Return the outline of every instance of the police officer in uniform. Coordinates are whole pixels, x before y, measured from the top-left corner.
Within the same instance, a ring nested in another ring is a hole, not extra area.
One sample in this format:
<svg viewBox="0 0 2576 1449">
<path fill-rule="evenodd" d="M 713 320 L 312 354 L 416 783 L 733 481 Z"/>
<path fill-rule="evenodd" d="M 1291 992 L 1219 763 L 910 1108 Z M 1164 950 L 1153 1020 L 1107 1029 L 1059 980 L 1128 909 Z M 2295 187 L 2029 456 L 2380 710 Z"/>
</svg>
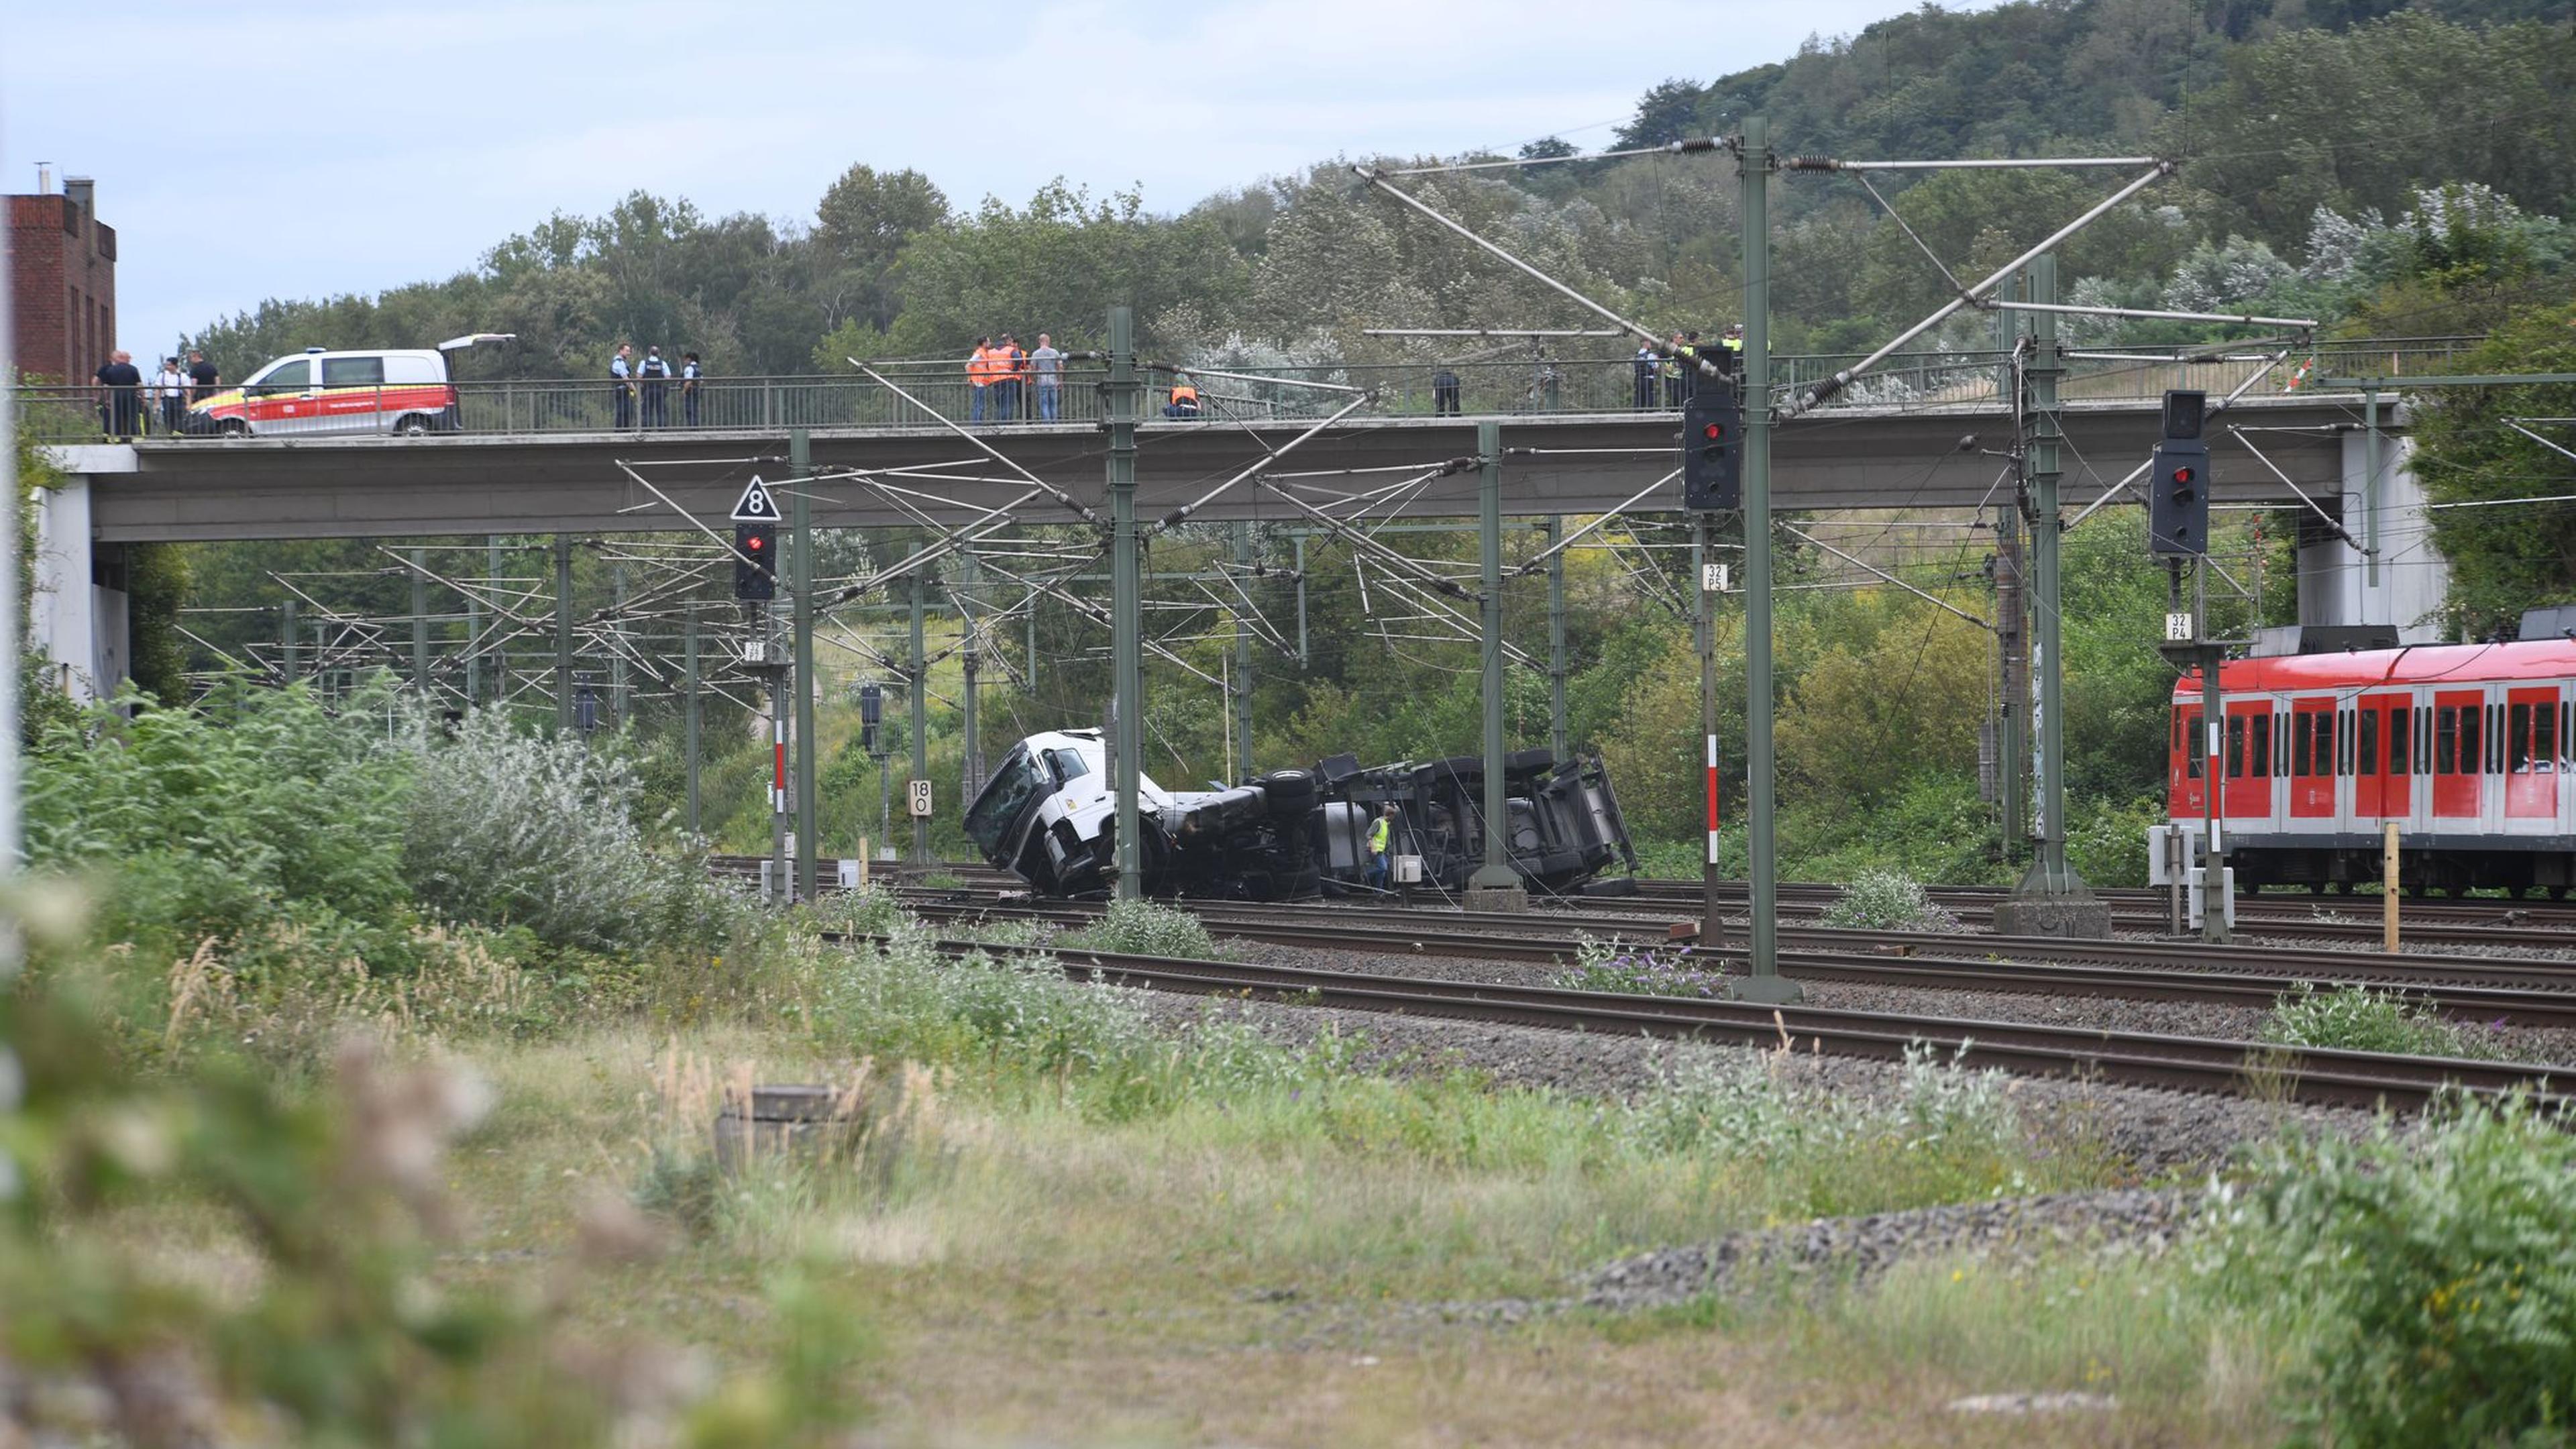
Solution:
<svg viewBox="0 0 2576 1449">
<path fill-rule="evenodd" d="M 621 431 L 634 425 L 634 399 L 633 368 L 630 363 L 631 347 L 621 342 L 614 353 L 609 368 L 609 374 L 612 380 L 613 426 Z"/>
<path fill-rule="evenodd" d="M 647 354 L 635 371 L 640 381 L 642 426 L 648 429 L 668 427 L 668 414 L 666 390 L 671 369 L 660 353 L 658 345 L 648 346 Z"/>
</svg>

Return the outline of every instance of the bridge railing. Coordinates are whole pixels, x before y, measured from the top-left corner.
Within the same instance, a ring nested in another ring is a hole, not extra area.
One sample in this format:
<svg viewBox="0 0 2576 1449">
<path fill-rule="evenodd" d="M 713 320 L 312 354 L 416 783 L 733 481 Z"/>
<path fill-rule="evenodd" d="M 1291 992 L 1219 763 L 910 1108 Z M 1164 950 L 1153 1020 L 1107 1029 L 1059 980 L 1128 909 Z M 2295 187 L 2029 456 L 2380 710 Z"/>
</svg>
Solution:
<svg viewBox="0 0 2576 1449">
<path fill-rule="evenodd" d="M 597 434 L 624 431 L 936 427 L 941 418 L 974 427 L 1096 423 L 1104 417 L 1101 365 L 1070 362 L 1053 389 L 1033 378 L 978 390 L 955 359 L 872 363 L 892 385 L 858 374 L 729 378 L 620 384 L 608 378 L 459 381 L 454 410 L 431 420 L 431 431 L 491 435 Z M 1445 363 L 1429 362 L 1267 369 L 1257 378 L 1198 372 L 1200 422 L 1320 419 L 1366 390 L 1368 416 L 1495 416 L 1673 411 L 1687 387 L 1624 356 Z M 2226 392 L 2271 362 L 2271 352 L 2249 348 L 2212 354 L 2205 349 L 2075 349 L 2060 391 L 2068 401 L 2147 401 L 2176 386 Z M 1840 392 L 1827 407 L 1989 404 L 2010 395 L 2012 355 L 2002 351 L 1900 353 Z M 2259 387 L 2276 395 L 2331 375 L 2405 376 L 2445 371 L 2481 337 L 2338 340 L 2295 355 Z M 95 385 L 19 388 L 20 416 L 35 439 L 61 443 L 99 441 L 117 420 Z M 1860 354 L 1774 356 L 1774 400 L 1794 398 L 1860 360 Z M 288 429 L 250 424 L 253 436 L 387 433 L 400 419 L 362 404 Z M 130 423 L 142 438 L 216 439 L 212 430 L 168 429 L 164 408 L 147 388 Z M 1171 375 L 1152 371 L 1143 414 L 1151 422 L 1166 418 Z"/>
</svg>

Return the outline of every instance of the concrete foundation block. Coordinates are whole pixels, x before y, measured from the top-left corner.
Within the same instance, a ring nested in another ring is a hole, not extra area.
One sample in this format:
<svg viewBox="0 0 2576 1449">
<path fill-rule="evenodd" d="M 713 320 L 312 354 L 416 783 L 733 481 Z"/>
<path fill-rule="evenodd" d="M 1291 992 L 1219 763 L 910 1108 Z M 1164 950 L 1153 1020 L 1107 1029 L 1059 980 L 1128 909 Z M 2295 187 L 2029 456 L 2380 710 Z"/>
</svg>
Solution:
<svg viewBox="0 0 2576 1449">
<path fill-rule="evenodd" d="M 2112 933 L 2110 904 L 2087 893 L 2079 895 L 2014 895 L 1993 906 L 1992 929 L 1996 935 L 2083 939 L 2108 939 Z"/>
<path fill-rule="evenodd" d="M 1518 885 L 1497 887 L 1471 886 L 1465 889 L 1462 898 L 1462 909 L 1471 912 L 1526 913 L 1529 908 L 1529 898 L 1526 888 Z"/>
</svg>

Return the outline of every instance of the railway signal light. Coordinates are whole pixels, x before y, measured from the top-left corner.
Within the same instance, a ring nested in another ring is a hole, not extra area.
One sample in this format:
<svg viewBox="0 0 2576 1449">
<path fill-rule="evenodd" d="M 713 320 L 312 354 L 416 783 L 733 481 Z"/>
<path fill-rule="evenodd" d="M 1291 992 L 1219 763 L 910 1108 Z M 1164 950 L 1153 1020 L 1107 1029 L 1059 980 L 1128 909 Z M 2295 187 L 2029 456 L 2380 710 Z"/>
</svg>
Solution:
<svg viewBox="0 0 2576 1449">
<path fill-rule="evenodd" d="M 2208 469 L 2209 449 L 2205 440 L 2168 438 L 2158 443 L 2151 455 L 2149 493 L 2151 554 L 2166 557 L 2199 556 L 2207 552 L 2210 505 Z"/>
<path fill-rule="evenodd" d="M 775 598 L 776 573 L 774 566 L 776 531 L 774 523 L 737 523 L 735 534 L 735 596 L 740 600 L 765 601 Z"/>
<path fill-rule="evenodd" d="M 1733 510 L 1741 507 L 1740 443 L 1741 408 L 1731 386 L 1719 384 L 1693 394 L 1683 411 L 1682 464 L 1686 508 L 1701 511 Z"/>
</svg>

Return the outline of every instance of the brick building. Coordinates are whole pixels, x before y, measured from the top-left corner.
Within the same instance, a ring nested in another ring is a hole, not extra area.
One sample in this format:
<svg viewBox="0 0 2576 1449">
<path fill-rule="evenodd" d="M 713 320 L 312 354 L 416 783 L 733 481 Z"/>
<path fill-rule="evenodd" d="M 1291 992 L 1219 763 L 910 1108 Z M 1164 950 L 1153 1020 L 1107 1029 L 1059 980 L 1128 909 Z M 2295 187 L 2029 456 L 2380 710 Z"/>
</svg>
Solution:
<svg viewBox="0 0 2576 1449">
<path fill-rule="evenodd" d="M 23 374 L 71 382 L 89 379 L 115 345 L 115 232 L 96 218 L 94 183 L 89 178 L 66 177 L 62 194 L 8 195 L 9 263 L 12 298 L 10 359 Z"/>
</svg>

